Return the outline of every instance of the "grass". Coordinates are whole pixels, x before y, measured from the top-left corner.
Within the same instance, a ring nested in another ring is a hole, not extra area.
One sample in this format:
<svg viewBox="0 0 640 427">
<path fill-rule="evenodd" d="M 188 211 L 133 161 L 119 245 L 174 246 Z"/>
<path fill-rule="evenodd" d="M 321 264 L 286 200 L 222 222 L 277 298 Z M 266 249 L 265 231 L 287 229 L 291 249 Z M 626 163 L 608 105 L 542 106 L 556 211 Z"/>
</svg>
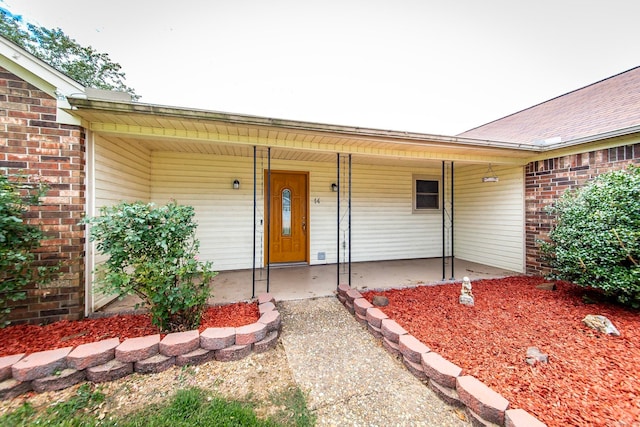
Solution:
<svg viewBox="0 0 640 427">
<path fill-rule="evenodd" d="M 178 427 L 211 426 L 256 426 L 260 427 L 293 426 L 302 427 L 315 425 L 315 417 L 307 408 L 304 394 L 297 388 L 270 397 L 270 403 L 276 405 L 277 409 L 274 415 L 265 420 L 257 417 L 252 402 L 226 400 L 215 396 L 205 390 L 194 388 L 178 390 L 172 398 L 162 404 L 152 405 L 125 418 L 96 419 L 95 412 L 105 397 L 100 391 L 92 390 L 91 384 L 84 384 L 78 390 L 76 395 L 67 401 L 55 404 L 45 410 L 38 412 L 27 402 L 14 411 L 0 417 L 0 427 L 43 426 L 82 427 L 105 426 L 148 427 L 174 426 Z"/>
<path fill-rule="evenodd" d="M 96 420 L 90 416 L 90 410 L 96 408 L 104 399 L 104 394 L 91 390 L 91 385 L 87 383 L 82 385 L 78 390 L 75 396 L 64 402 L 58 403 L 49 407 L 45 410 L 41 412 L 36 411 L 31 404 L 26 403 L 16 410 L 0 417 L 0 426 L 10 426 L 14 427 L 31 426 L 57 426 L 72 427 L 77 426 L 88 427 L 98 425 Z"/>
<path fill-rule="evenodd" d="M 316 418 L 314 414 L 310 412 L 306 405 L 306 398 L 302 391 L 296 387 L 285 392 L 271 395 L 270 401 L 280 409 L 270 418 L 280 425 L 302 427 L 315 425 Z"/>
</svg>

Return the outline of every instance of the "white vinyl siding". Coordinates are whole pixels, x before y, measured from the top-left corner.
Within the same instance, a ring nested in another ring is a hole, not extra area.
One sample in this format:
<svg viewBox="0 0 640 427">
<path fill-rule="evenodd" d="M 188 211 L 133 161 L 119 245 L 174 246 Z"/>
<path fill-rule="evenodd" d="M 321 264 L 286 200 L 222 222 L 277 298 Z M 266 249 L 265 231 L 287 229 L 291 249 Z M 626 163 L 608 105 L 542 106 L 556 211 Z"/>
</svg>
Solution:
<svg viewBox="0 0 640 427">
<path fill-rule="evenodd" d="M 197 234 L 201 244 L 200 250 L 202 259 L 211 260 L 218 271 L 251 268 L 253 253 L 253 158 L 166 152 L 152 152 L 151 199 L 158 203 L 165 203 L 174 197 L 179 203 L 193 205 L 196 210 L 196 219 L 199 225 Z M 412 215 L 412 178 L 414 174 L 438 175 L 439 169 L 431 169 L 353 165 L 352 178 L 353 185 L 352 214 L 352 261 L 400 259 L 441 256 L 441 215 L 438 210 L 431 215 Z M 337 181 L 335 163 L 329 163 L 271 160 L 271 170 L 309 171 L 309 212 L 310 264 L 336 263 L 337 232 L 336 193 L 331 191 L 331 184 Z M 262 266 L 264 255 L 264 223 L 266 214 L 261 190 L 267 186 L 262 181 L 262 172 L 258 170 L 256 267 Z M 343 220 L 341 224 L 341 240 L 347 236 L 346 196 L 341 202 Z M 240 180 L 240 190 L 232 189 L 234 179 Z M 326 260 L 318 260 L 318 252 L 325 252 Z M 344 191 L 347 182 L 341 182 Z"/>
<path fill-rule="evenodd" d="M 251 268 L 253 236 L 253 158 L 231 157 L 168 152 L 152 152 L 152 200 L 159 204 L 165 204 L 173 198 L 180 204 L 190 205 L 195 208 L 195 220 L 198 225 L 196 237 L 200 240 L 200 259 L 213 261 L 216 271 Z M 236 178 L 240 183 L 240 189 L 233 189 L 233 182 Z"/>
<path fill-rule="evenodd" d="M 124 201 L 148 201 L 150 197 L 150 172 L 151 164 L 149 151 L 137 145 L 113 142 L 97 139 L 95 146 L 95 206 L 97 211 L 99 207 L 111 205 Z"/>
<path fill-rule="evenodd" d="M 91 216 L 98 215 L 100 207 L 113 205 L 123 201 L 139 201 L 148 202 L 150 198 L 150 171 L 151 167 L 150 152 L 140 146 L 96 138 L 93 147 L 93 162 L 94 166 L 93 185 L 94 189 L 93 196 L 93 211 L 86 213 Z M 94 310 L 113 300 L 114 296 L 107 296 L 94 291 L 90 296 L 90 305 Z M 91 268 L 104 261 L 105 257 L 96 253 L 94 243 L 89 250 L 90 264 Z"/>
<path fill-rule="evenodd" d="M 519 272 L 525 271 L 524 218 L 524 172 L 522 167 L 493 167 L 495 174 L 500 178 L 498 182 L 481 182 L 487 170 L 487 166 L 455 166 L 455 229 L 455 257 L 470 261 Z"/>
<path fill-rule="evenodd" d="M 433 169 L 421 168 L 372 166 L 358 164 L 353 166 L 352 237 L 352 261 L 392 260 L 397 259 L 424 258 L 442 256 L 442 240 L 441 211 L 437 209 L 417 215 L 413 213 L 413 183 L 414 175 L 439 175 L 439 168 Z"/>
</svg>

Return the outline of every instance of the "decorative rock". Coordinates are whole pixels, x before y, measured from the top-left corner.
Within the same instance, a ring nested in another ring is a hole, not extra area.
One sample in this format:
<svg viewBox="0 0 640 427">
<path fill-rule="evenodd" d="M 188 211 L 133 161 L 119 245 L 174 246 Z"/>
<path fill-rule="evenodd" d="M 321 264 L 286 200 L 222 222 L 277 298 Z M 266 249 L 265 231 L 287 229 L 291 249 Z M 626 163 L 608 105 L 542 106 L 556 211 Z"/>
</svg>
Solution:
<svg viewBox="0 0 640 427">
<path fill-rule="evenodd" d="M 20 354 L 12 355 L 8 356 L 0 357 L 0 382 L 5 380 L 11 378 L 12 374 L 11 367 L 25 356 L 25 352 Z"/>
<path fill-rule="evenodd" d="M 116 360 L 118 359 L 113 359 L 104 364 L 92 367 L 86 369 L 86 376 L 88 380 L 97 383 L 112 381 L 126 376 L 133 373 L 133 363 L 127 363 Z"/>
<path fill-rule="evenodd" d="M 118 338 L 109 339 L 80 345 L 70 352 L 67 358 L 67 365 L 71 368 L 78 370 L 83 370 L 87 368 L 103 364 L 115 358 L 115 349 L 120 343 Z"/>
<path fill-rule="evenodd" d="M 235 344 L 236 334 L 236 329 L 231 327 L 223 327 L 221 328 L 208 328 L 200 334 L 200 347 L 209 350 L 217 350 L 229 347 Z"/>
<path fill-rule="evenodd" d="M 383 319 L 382 322 L 381 329 L 383 336 L 393 343 L 399 343 L 399 336 L 402 335 L 407 334 L 407 331 L 405 330 L 393 320 L 389 319 Z"/>
<path fill-rule="evenodd" d="M 252 345 L 234 345 L 229 347 L 218 350 L 215 351 L 215 359 L 219 361 L 232 361 L 239 360 L 247 356 L 251 353 Z"/>
<path fill-rule="evenodd" d="M 548 355 L 543 353 L 536 347 L 528 347 L 526 353 L 526 363 L 534 367 L 537 363 L 548 363 Z"/>
<path fill-rule="evenodd" d="M 253 348 L 254 353 L 261 353 L 276 347 L 278 342 L 278 331 L 273 331 L 268 333 L 266 337 L 262 340 L 254 343 Z"/>
<path fill-rule="evenodd" d="M 459 303 L 466 306 L 471 307 L 473 307 L 475 304 L 474 297 L 472 296 L 464 295 L 460 295 L 459 298 Z"/>
<path fill-rule="evenodd" d="M 12 399 L 15 397 L 32 390 L 31 382 L 21 382 L 13 378 L 10 378 L 0 382 L 0 400 L 5 400 Z"/>
<path fill-rule="evenodd" d="M 127 339 L 117 347 L 116 346 L 115 355 L 116 359 L 124 363 L 131 362 L 135 362 L 146 359 L 158 353 L 159 348 L 160 336 L 159 334 Z"/>
<path fill-rule="evenodd" d="M 269 302 L 275 304 L 275 300 L 273 296 L 269 293 L 261 293 L 263 294 L 259 294 L 257 298 L 257 301 L 259 305 L 262 304 Z"/>
<path fill-rule="evenodd" d="M 365 320 L 366 322 L 366 313 L 368 309 L 373 307 L 374 306 L 370 303 L 364 298 L 359 298 L 354 300 L 353 305 L 354 303 L 354 309 L 356 313 L 361 315 Z"/>
<path fill-rule="evenodd" d="M 535 417 L 526 411 L 522 409 L 510 409 L 505 412 L 505 427 L 546 427 L 546 424 L 540 421 Z"/>
<path fill-rule="evenodd" d="M 469 278 L 465 276 L 463 279 L 461 290 L 461 294 L 459 297 L 459 302 L 460 304 L 472 307 L 474 306 L 474 297 L 472 293 L 472 287 L 471 282 Z"/>
<path fill-rule="evenodd" d="M 177 366 L 196 365 L 204 363 L 214 359 L 215 355 L 214 351 L 201 348 L 197 348 L 197 349 L 185 354 L 183 354 L 176 356 L 175 363 Z"/>
<path fill-rule="evenodd" d="M 197 349 L 200 343 L 199 334 L 198 330 L 193 330 L 189 331 L 181 332 L 167 334 L 159 344 L 159 352 L 166 356 L 176 356 L 188 353 Z"/>
<path fill-rule="evenodd" d="M 380 307 L 384 307 L 389 305 L 389 301 L 387 297 L 380 295 L 376 295 L 375 297 L 374 295 L 372 302 L 374 306 Z"/>
<path fill-rule="evenodd" d="M 245 345 L 252 344 L 265 338 L 267 331 L 266 325 L 261 323 L 254 323 L 248 325 L 236 328 L 236 336 L 235 341 L 236 345 Z"/>
<path fill-rule="evenodd" d="M 383 313 L 380 309 L 376 308 L 372 308 L 367 311 L 366 316 L 367 322 L 375 328 L 380 329 L 382 325 L 382 320 L 389 318 L 387 315 Z"/>
<path fill-rule="evenodd" d="M 259 307 L 259 314 L 263 315 L 262 314 L 275 310 L 275 304 L 272 302 L 265 302 L 267 303 L 259 304 L 258 309 Z"/>
<path fill-rule="evenodd" d="M 166 356 L 161 354 L 157 354 L 153 356 L 146 359 L 135 362 L 134 367 L 134 371 L 140 373 L 144 374 L 149 373 L 158 373 L 164 371 L 168 369 L 175 364 L 175 356 Z"/>
<path fill-rule="evenodd" d="M 33 390 L 39 393 L 64 389 L 83 381 L 85 378 L 85 370 L 65 369 L 58 373 L 32 381 Z"/>
<path fill-rule="evenodd" d="M 257 323 L 261 323 L 265 325 L 268 332 L 280 330 L 281 326 L 281 314 L 277 311 L 270 311 L 261 315 Z"/>
<path fill-rule="evenodd" d="M 66 368 L 66 357 L 71 351 L 73 347 L 66 347 L 60 349 L 44 351 L 33 353 L 23 358 L 12 366 L 12 374 L 13 378 L 19 381 L 30 381 L 38 378 L 42 378 L 50 375 L 57 370 Z"/>
<path fill-rule="evenodd" d="M 462 368 L 456 365 L 444 358 L 439 354 L 434 352 L 428 352 L 421 355 L 421 362 L 425 373 L 432 381 L 451 389 L 455 389 L 457 378 L 462 374 Z"/>
<path fill-rule="evenodd" d="M 602 333 L 615 336 L 620 336 L 620 333 L 617 329 L 607 317 L 600 315 L 587 315 L 582 321 L 585 325 Z"/>
<path fill-rule="evenodd" d="M 556 289 L 556 285 L 555 283 L 547 282 L 545 283 L 543 283 L 536 286 L 537 289 L 551 291 L 555 291 Z"/>
<path fill-rule="evenodd" d="M 408 334 L 399 336 L 399 349 L 403 356 L 407 359 L 413 363 L 417 364 L 421 364 L 421 358 L 422 354 L 430 351 L 429 347 L 428 347 L 413 336 Z"/>
<path fill-rule="evenodd" d="M 484 420 L 500 425 L 504 425 L 505 413 L 510 403 L 502 396 L 474 377 L 470 376 L 457 377 L 456 389 L 460 397 L 460 401 L 466 405 L 472 415 L 476 414 Z"/>
</svg>

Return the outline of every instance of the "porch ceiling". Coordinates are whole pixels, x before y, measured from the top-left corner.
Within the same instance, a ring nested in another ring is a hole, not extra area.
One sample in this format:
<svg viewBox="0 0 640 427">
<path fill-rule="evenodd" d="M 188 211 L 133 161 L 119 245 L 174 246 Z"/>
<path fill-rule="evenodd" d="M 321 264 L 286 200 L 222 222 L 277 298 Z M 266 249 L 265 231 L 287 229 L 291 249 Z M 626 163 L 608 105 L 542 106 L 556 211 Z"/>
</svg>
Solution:
<svg viewBox="0 0 640 427">
<path fill-rule="evenodd" d="M 336 153 L 353 154 L 354 161 L 370 163 L 400 161 L 430 161 L 448 160 L 479 163 L 512 164 L 525 164 L 538 151 L 536 146 L 525 144 L 517 144 L 402 132 L 340 126 L 219 113 L 140 104 L 70 98 L 73 108 L 70 112 L 82 119 L 85 127 L 108 140 L 119 140 L 126 143 L 138 143 L 153 151 L 170 151 L 237 156 L 253 156 L 252 146 L 271 147 L 274 158 L 309 161 L 333 161 Z"/>
<path fill-rule="evenodd" d="M 152 140 L 127 136 L 116 136 L 102 133 L 101 137 L 110 142 L 132 145 L 138 144 L 151 151 L 174 152 L 241 157 L 253 157 L 253 146 L 249 145 L 227 144 L 222 143 L 167 140 Z M 364 154 L 357 154 L 352 157 L 352 163 L 356 164 L 396 166 L 406 166 L 413 165 L 427 166 L 439 165 L 441 160 L 425 158 L 379 156 Z M 285 148 L 271 148 L 271 158 L 275 160 L 296 161 L 328 163 L 336 162 L 336 151 L 332 153 Z"/>
</svg>

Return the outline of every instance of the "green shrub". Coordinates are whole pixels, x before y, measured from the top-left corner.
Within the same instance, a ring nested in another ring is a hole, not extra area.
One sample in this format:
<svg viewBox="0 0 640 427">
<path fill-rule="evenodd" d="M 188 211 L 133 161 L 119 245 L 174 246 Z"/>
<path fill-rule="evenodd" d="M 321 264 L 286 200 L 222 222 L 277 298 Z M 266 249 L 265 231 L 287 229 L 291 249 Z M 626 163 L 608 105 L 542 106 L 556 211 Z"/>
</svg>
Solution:
<svg viewBox="0 0 640 427">
<path fill-rule="evenodd" d="M 39 227 L 26 223 L 24 218 L 29 206 L 34 206 L 40 204 L 40 198 L 45 194 L 47 187 L 36 179 L 34 183 L 29 183 L 23 176 L 11 177 L 4 175 L 0 175 L 0 328 L 10 323 L 6 319 L 11 310 L 8 302 L 26 299 L 25 286 L 34 283 L 43 284 L 54 279 L 59 270 L 58 266 L 37 266 L 37 259 L 33 251 L 39 247 L 41 242 L 45 237 L 43 232 Z"/>
<path fill-rule="evenodd" d="M 602 290 L 606 295 L 614 297 L 623 304 L 640 308 L 640 167 L 630 166 L 627 170 L 615 171 L 601 175 L 583 187 L 576 190 L 568 191 L 549 209 L 549 213 L 556 215 L 557 223 L 549 234 L 550 242 L 542 243 L 541 248 L 546 260 L 553 269 L 557 278 L 571 281 L 579 285 Z"/>
<path fill-rule="evenodd" d="M 90 241 L 97 241 L 97 251 L 108 256 L 107 260 L 96 268 L 96 276 L 99 290 L 109 294 L 117 294 L 120 298 L 132 294 L 138 295 L 149 308 L 153 323 L 165 331 L 177 331 L 197 328 L 210 291 L 209 282 L 215 275 L 210 262 L 201 263 L 198 258 L 199 241 L 194 237 L 197 224 L 193 221 L 194 209 L 190 206 L 179 205 L 174 201 L 164 206 L 157 206 L 152 203 L 124 203 L 100 209 L 100 216 L 84 220 L 90 225 Z"/>
</svg>

